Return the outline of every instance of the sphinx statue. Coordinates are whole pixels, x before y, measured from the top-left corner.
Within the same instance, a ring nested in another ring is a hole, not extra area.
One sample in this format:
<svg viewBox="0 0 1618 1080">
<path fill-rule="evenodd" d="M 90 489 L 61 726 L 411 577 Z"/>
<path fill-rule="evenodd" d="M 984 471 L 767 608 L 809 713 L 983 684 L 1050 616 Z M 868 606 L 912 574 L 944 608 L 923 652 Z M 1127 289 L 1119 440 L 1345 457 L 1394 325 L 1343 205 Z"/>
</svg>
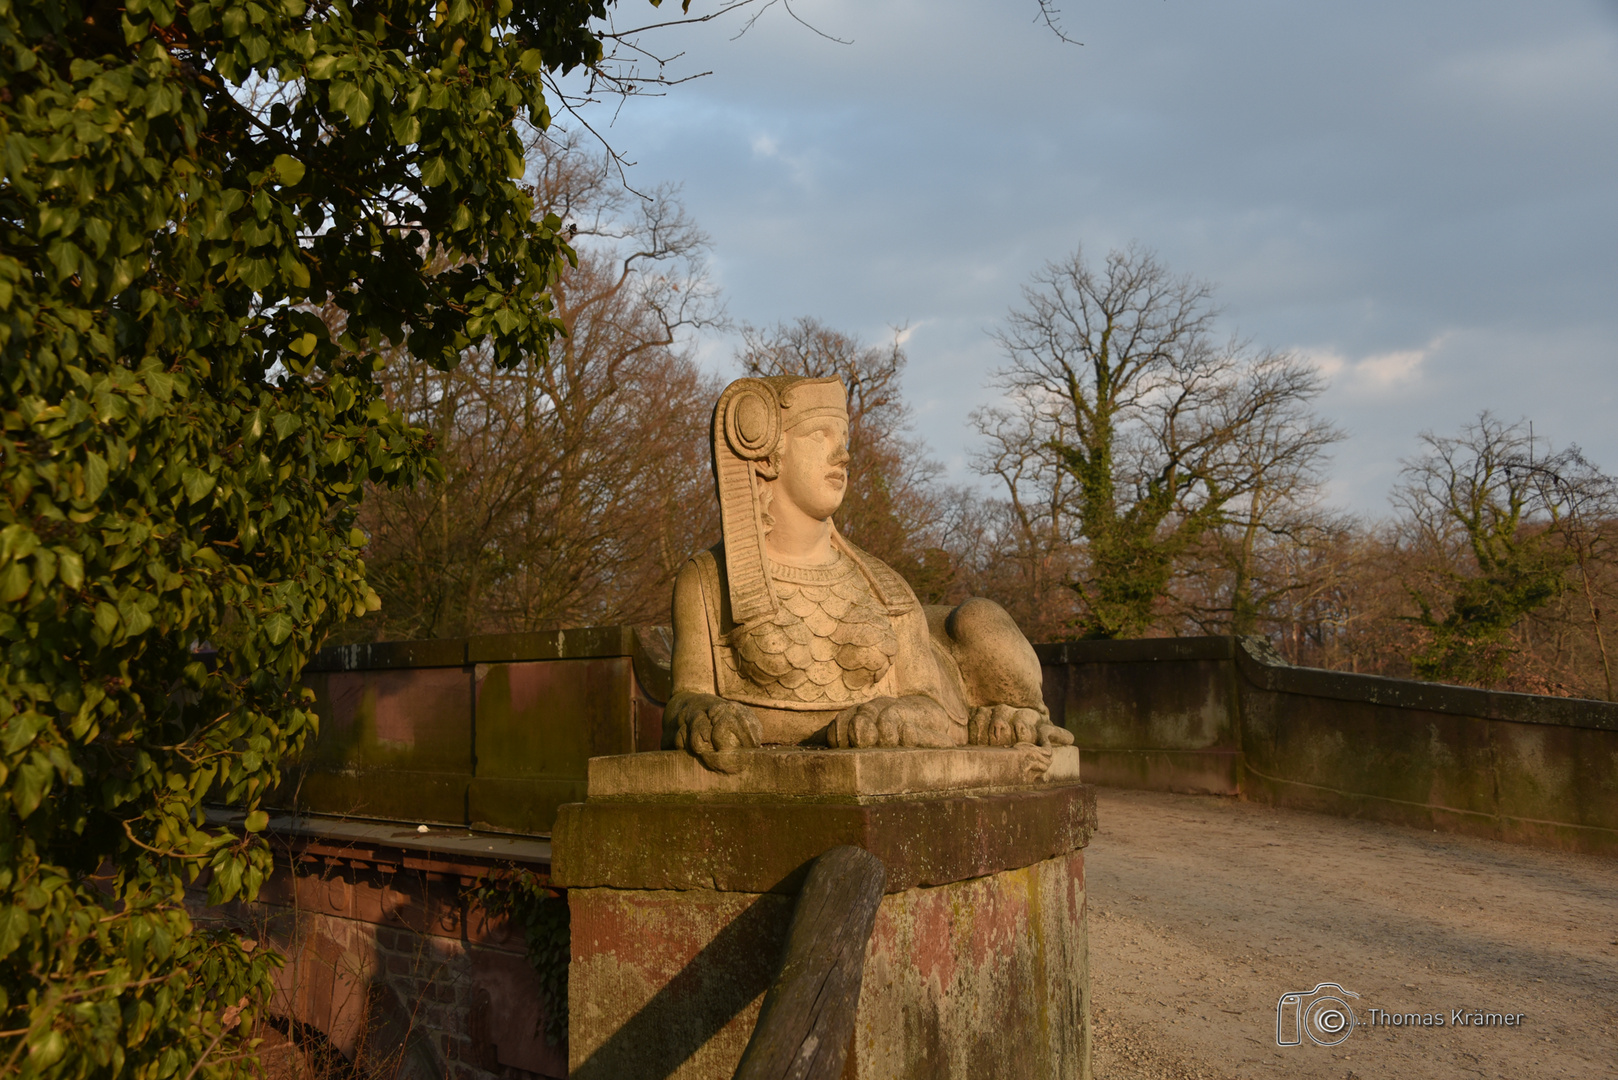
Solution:
<svg viewBox="0 0 1618 1080">
<path fill-rule="evenodd" d="M 922 605 L 900 574 L 845 539 L 832 523 L 847 484 L 848 424 L 846 389 L 837 378 L 744 378 L 729 384 L 717 403 L 712 423 L 712 462 L 721 509 L 722 541 L 689 559 L 676 577 L 673 601 L 673 692 L 665 708 L 664 745 L 706 757 L 715 752 L 773 745 L 825 745 L 833 748 L 1003 746 L 1047 747 L 1072 744 L 1072 734 L 1052 723 L 1041 693 L 1041 668 L 1033 649 L 1006 611 L 991 601 L 975 597 L 953 608 Z"/>
</svg>

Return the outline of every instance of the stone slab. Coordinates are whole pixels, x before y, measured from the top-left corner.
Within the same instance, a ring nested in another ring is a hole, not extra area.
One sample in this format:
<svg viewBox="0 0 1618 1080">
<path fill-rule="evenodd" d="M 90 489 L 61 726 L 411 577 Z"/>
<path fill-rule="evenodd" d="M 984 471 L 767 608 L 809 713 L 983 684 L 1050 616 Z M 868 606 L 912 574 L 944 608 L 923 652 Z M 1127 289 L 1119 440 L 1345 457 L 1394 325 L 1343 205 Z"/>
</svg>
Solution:
<svg viewBox="0 0 1618 1080">
<path fill-rule="evenodd" d="M 1083 852 L 1074 851 L 1030 865 L 936 888 L 910 888 L 883 898 L 868 948 L 850 1058 L 843 1075 L 858 1080 L 977 1080 L 984 1077 L 1055 1077 L 1089 1080 L 1089 998 Z M 779 962 L 792 912 L 792 898 L 705 890 L 659 891 L 577 888 L 570 891 L 571 926 L 569 1075 L 576 1080 L 729 1080 L 757 1020 L 761 1000 Z"/>
<path fill-rule="evenodd" d="M 589 801 L 668 798 L 746 798 L 860 802 L 906 796 L 1007 790 L 1079 781 L 1080 752 L 1073 746 L 1045 750 L 1033 747 L 926 749 L 907 748 L 843 750 L 791 747 L 714 752 L 701 759 L 687 752 L 674 750 L 591 758 L 588 767 L 588 796 Z"/>
<path fill-rule="evenodd" d="M 1094 788 L 1084 784 L 1050 783 L 1003 793 L 972 793 L 869 802 L 760 801 L 590 801 L 561 807 L 553 837 L 552 885 L 570 888 L 602 887 L 649 890 L 708 889 L 746 893 L 795 893 L 810 860 L 832 847 L 848 844 L 865 848 L 884 861 L 889 892 L 925 885 L 941 885 L 1025 866 L 1084 847 L 1096 825 Z"/>
</svg>

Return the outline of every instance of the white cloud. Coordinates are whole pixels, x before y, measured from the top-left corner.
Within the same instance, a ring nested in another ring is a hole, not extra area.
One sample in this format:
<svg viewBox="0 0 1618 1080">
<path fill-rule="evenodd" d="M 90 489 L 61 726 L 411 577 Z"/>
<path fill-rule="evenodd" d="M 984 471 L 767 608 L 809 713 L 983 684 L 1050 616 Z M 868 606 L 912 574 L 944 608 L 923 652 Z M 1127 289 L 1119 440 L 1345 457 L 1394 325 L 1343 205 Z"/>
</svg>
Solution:
<svg viewBox="0 0 1618 1080">
<path fill-rule="evenodd" d="M 917 331 L 930 320 L 922 320 L 905 325 L 895 331 L 895 343 L 902 348 L 913 336 Z"/>
<path fill-rule="evenodd" d="M 1422 347 L 1373 353 L 1357 358 L 1350 358 L 1335 350 L 1302 349 L 1298 352 L 1332 382 L 1334 390 L 1347 397 L 1365 399 L 1404 395 L 1424 380 L 1423 366 L 1442 346 L 1451 335 L 1446 333 L 1435 337 Z"/>
<path fill-rule="evenodd" d="M 1432 351 L 1432 347 L 1422 349 L 1395 351 L 1374 355 L 1361 360 L 1354 368 L 1354 377 L 1364 386 L 1378 390 L 1389 390 L 1408 384 L 1420 377 L 1419 367 Z"/>
</svg>

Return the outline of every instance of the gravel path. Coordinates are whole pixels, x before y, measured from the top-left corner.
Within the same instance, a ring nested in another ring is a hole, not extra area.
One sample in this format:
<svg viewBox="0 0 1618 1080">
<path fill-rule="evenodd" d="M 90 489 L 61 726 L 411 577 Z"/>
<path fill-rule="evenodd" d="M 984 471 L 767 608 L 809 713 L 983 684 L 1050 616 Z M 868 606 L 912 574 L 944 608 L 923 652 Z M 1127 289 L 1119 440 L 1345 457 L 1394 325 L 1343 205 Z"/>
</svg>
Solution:
<svg viewBox="0 0 1618 1080">
<path fill-rule="evenodd" d="M 1225 798 L 1100 789 L 1100 828 L 1087 851 L 1096 1080 L 1224 1080 L 1241 1077 L 1425 1080 L 1460 1078 L 1618 1077 L 1618 860 L 1558 853 L 1407 828 L 1275 809 Z M 1277 1046 L 1277 1000 L 1284 992 L 1306 991 L 1331 981 L 1360 996 L 1348 999 L 1361 1025 L 1338 1046 Z M 1368 1026 L 1373 1010 L 1442 1015 L 1443 1027 Z M 1524 1014 L 1520 1026 L 1474 1027 L 1454 1024 L 1454 1011 Z"/>
</svg>

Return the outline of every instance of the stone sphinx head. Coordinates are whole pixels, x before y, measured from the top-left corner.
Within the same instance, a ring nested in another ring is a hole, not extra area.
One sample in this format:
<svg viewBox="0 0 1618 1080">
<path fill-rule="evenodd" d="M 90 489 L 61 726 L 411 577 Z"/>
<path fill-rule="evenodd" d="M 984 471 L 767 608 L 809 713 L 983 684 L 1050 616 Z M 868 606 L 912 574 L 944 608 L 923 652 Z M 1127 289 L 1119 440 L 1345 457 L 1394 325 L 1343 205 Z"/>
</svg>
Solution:
<svg viewBox="0 0 1618 1080">
<path fill-rule="evenodd" d="M 841 747 L 1047 744 L 1071 742 L 1069 734 L 1051 724 L 1041 696 L 1039 662 L 1016 626 L 998 605 L 976 598 L 953 608 L 923 608 L 902 576 L 843 537 L 832 522 L 847 489 L 847 393 L 838 378 L 777 377 L 740 379 L 726 387 L 713 412 L 713 468 L 721 511 L 722 541 L 694 557 L 677 577 L 674 601 L 674 690 L 665 715 L 665 742 L 694 752 L 788 743 Z"/>
<path fill-rule="evenodd" d="M 915 605 L 907 590 L 845 542 L 831 522 L 846 493 L 848 419 L 844 386 L 839 379 L 738 379 L 721 396 L 713 418 L 713 463 L 721 511 L 726 584 L 729 601 L 731 660 L 745 681 L 768 692 L 771 707 L 841 707 L 856 701 L 887 674 L 900 647 L 891 622 Z"/>
<path fill-rule="evenodd" d="M 829 522 L 841 504 L 847 484 L 847 394 L 840 379 L 775 378 L 738 380 L 726 388 L 715 409 L 713 423 L 713 467 L 720 506 L 732 612 L 737 622 L 745 626 L 774 614 L 779 605 L 768 571 L 770 547 L 780 548 L 785 537 L 769 542 L 779 523 L 772 506 L 785 518 L 785 531 L 801 531 L 805 520 Z"/>
</svg>

